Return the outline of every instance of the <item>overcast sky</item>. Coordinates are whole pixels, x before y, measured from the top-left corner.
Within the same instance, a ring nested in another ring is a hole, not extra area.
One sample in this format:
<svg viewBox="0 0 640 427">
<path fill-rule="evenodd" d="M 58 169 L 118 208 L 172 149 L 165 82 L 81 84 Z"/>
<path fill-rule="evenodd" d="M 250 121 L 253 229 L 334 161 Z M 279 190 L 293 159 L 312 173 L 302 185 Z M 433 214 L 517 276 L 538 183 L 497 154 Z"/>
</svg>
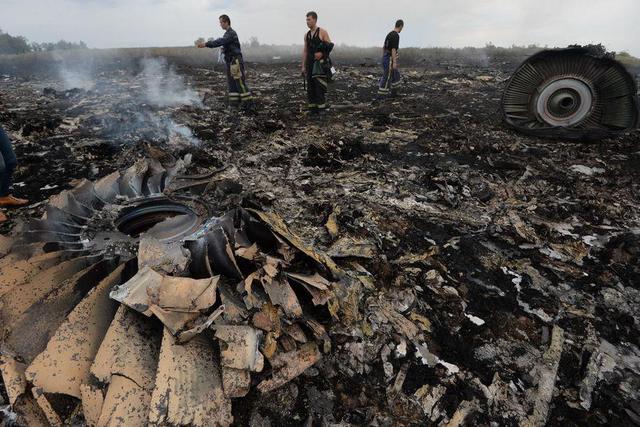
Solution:
<svg viewBox="0 0 640 427">
<path fill-rule="evenodd" d="M 255 35 L 261 43 L 300 44 L 305 30 L 305 13 L 312 9 L 318 12 L 320 25 L 328 30 L 336 43 L 364 46 L 379 46 L 397 18 L 403 18 L 407 24 L 402 35 L 402 46 L 483 46 L 489 42 L 502 46 L 536 44 L 549 47 L 602 42 L 611 50 L 626 50 L 640 57 L 640 0 L 336 0 L 313 1 L 305 0 L 0 0 L 0 29 L 15 35 L 22 35 L 33 41 L 83 40 L 91 47 L 179 46 L 192 44 L 196 38 L 222 35 L 216 18 L 224 12 L 231 16 L 233 26 L 244 41 Z"/>
</svg>

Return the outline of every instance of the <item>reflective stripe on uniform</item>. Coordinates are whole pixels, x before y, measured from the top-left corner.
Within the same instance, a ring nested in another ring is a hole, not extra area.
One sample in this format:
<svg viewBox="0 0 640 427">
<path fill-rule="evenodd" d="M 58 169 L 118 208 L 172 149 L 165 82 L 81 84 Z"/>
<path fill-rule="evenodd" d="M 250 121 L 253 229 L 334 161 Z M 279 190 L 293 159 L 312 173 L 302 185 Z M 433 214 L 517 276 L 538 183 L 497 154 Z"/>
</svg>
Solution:
<svg viewBox="0 0 640 427">
<path fill-rule="evenodd" d="M 392 79 L 393 71 L 393 62 L 391 58 L 388 65 L 388 75 L 385 84 L 385 88 L 387 88 L 388 89 Z"/>
<path fill-rule="evenodd" d="M 237 81 L 239 85 L 242 94 L 249 92 L 248 91 L 243 81 L 244 75 L 241 68 L 240 68 L 241 72 L 240 73 L 240 77 Z M 237 61 L 237 65 L 240 67 L 240 62 L 238 58 Z"/>
<path fill-rule="evenodd" d="M 246 88 L 242 79 L 239 79 L 237 80 L 241 90 L 242 94 L 248 93 L 247 89 Z"/>
</svg>

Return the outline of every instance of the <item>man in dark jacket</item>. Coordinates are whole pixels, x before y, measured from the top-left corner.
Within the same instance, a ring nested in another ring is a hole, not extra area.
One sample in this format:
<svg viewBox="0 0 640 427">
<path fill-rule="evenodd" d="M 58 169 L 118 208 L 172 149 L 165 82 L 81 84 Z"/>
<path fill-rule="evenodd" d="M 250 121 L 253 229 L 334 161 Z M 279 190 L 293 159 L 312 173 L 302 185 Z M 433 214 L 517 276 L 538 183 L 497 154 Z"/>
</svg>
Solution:
<svg viewBox="0 0 640 427">
<path fill-rule="evenodd" d="M 222 47 L 225 61 L 228 84 L 228 96 L 230 104 L 235 105 L 249 105 L 253 99 L 252 93 L 248 88 L 245 81 L 245 72 L 240 42 L 237 34 L 231 27 L 230 18 L 226 14 L 219 17 L 220 26 L 225 32 L 223 37 L 215 40 L 211 40 L 207 42 L 198 42 L 196 47 L 201 48 L 207 47 L 210 48 Z"/>
<path fill-rule="evenodd" d="M 326 94 L 332 73 L 331 61 L 329 56 L 334 46 L 327 31 L 317 26 L 317 21 L 318 17 L 316 12 L 309 12 L 306 16 L 306 22 L 309 29 L 304 38 L 304 48 L 302 56 L 302 73 L 306 80 L 308 103 L 308 107 L 311 112 L 323 111 L 327 109 L 326 98 Z"/>
<path fill-rule="evenodd" d="M 403 30 L 404 24 L 403 20 L 398 20 L 395 25 L 395 28 L 386 36 L 383 49 L 383 56 L 382 60 L 383 70 L 383 75 L 380 81 L 378 93 L 381 97 L 389 95 L 395 95 L 395 91 L 401 80 L 398 62 L 398 54 L 400 37 L 399 34 Z"/>
<path fill-rule="evenodd" d="M 17 165 L 16 157 L 11 145 L 11 141 L 5 131 L 0 126 L 0 207 L 15 207 L 24 205 L 29 202 L 26 200 L 17 198 L 10 194 L 10 190 L 12 182 L 13 173 Z M 7 219 L 6 215 L 0 211 L 0 223 L 6 221 Z"/>
</svg>

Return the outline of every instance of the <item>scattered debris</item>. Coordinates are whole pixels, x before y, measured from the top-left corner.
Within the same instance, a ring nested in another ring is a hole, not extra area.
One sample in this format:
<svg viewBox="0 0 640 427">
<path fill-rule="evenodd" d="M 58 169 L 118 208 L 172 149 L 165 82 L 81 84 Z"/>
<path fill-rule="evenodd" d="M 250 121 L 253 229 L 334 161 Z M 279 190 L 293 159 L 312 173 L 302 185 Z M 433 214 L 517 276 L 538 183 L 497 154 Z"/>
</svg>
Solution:
<svg viewBox="0 0 640 427">
<path fill-rule="evenodd" d="M 224 109 L 222 71 L 181 66 L 173 69 L 192 91 L 162 99 L 147 94 L 154 87 L 133 71 L 118 70 L 96 76 L 92 89 L 62 90 L 54 80 L 3 79 L 0 117 L 13 138 L 20 162 L 16 191 L 35 203 L 9 212 L 10 221 L 0 226 L 8 235 L 0 239 L 0 412 L 19 425 L 47 425 L 50 421 L 86 425 L 170 423 L 261 425 L 486 425 L 553 424 L 628 425 L 640 418 L 638 329 L 640 298 L 637 288 L 640 236 L 638 209 L 638 130 L 629 129 L 600 144 L 577 144 L 561 140 L 540 140 L 504 129 L 495 115 L 507 76 L 517 67 L 512 58 L 474 64 L 442 56 L 405 70 L 405 97 L 371 104 L 377 71 L 369 66 L 344 66 L 333 87 L 341 116 L 307 117 L 294 97 L 296 82 L 281 78 L 293 69 L 287 64 L 250 64 L 257 82 L 275 82 L 256 87 L 262 107 L 253 115 Z M 108 298 L 112 290 L 123 302 Z"/>
<path fill-rule="evenodd" d="M 265 380 L 258 385 L 258 388 L 261 392 L 266 393 L 280 387 L 300 375 L 307 369 L 316 364 L 321 358 L 321 354 L 315 343 L 310 343 L 302 345 L 298 350 L 276 355 L 269 360 L 273 370 L 272 378 Z"/>
<path fill-rule="evenodd" d="M 546 425 L 549 411 L 549 406 L 554 394 L 557 373 L 563 351 L 563 347 L 565 338 L 563 329 L 555 325 L 552 334 L 551 343 L 549 349 L 544 353 L 542 363 L 537 369 L 537 392 L 534 399 L 533 412 L 527 419 L 523 421 L 523 426 L 542 426 Z"/>
<path fill-rule="evenodd" d="M 569 168 L 574 172 L 589 176 L 591 176 L 605 173 L 606 171 L 605 169 L 596 167 L 590 167 L 582 165 L 573 165 Z"/>
</svg>

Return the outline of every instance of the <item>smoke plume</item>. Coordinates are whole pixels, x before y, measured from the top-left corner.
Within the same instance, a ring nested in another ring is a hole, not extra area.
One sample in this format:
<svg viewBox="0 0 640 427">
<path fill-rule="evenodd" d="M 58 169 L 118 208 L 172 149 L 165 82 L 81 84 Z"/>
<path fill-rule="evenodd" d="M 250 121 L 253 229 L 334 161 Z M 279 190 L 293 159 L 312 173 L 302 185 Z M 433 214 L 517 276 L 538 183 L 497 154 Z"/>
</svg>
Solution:
<svg viewBox="0 0 640 427">
<path fill-rule="evenodd" d="M 146 58 L 142 60 L 143 72 L 147 101 L 154 105 L 162 107 L 188 105 L 196 107 L 201 107 L 202 103 L 197 92 L 186 85 L 184 79 L 168 66 L 166 59 L 162 58 Z"/>
<path fill-rule="evenodd" d="M 92 91 L 83 95 L 91 99 L 99 99 L 108 113 L 91 119 L 102 131 L 103 137 L 117 143 L 123 142 L 132 143 L 140 141 L 155 144 L 165 144 L 177 146 L 200 145 L 200 140 L 194 136 L 190 128 L 175 121 L 171 114 L 176 109 L 185 106 L 201 108 L 203 104 L 197 92 L 188 86 L 184 79 L 170 66 L 165 58 L 146 58 L 128 63 L 125 72 L 97 73 L 93 61 L 86 58 L 56 54 L 57 73 L 60 83 L 64 90 L 79 88 Z"/>
</svg>

